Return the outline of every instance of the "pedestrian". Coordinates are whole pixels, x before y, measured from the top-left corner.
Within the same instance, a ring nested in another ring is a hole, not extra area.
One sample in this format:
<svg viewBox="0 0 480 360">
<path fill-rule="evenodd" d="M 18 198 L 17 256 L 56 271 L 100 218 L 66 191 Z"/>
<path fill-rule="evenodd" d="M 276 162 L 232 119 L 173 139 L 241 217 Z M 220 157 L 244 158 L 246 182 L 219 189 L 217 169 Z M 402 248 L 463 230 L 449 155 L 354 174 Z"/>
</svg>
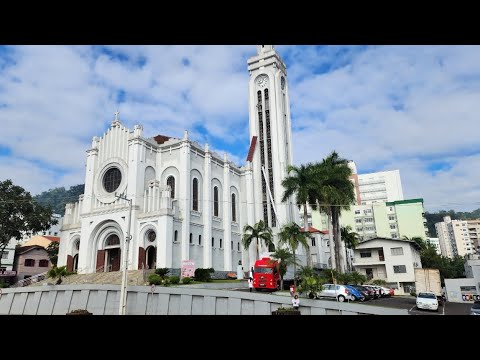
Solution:
<svg viewBox="0 0 480 360">
<path fill-rule="evenodd" d="M 295 294 L 294 298 L 292 300 L 292 304 L 294 309 L 299 309 L 300 301 L 299 296 L 298 298 L 298 294 Z"/>
<path fill-rule="evenodd" d="M 252 292 L 253 286 L 253 278 L 251 277 L 249 277 L 248 281 L 249 291 Z"/>
</svg>

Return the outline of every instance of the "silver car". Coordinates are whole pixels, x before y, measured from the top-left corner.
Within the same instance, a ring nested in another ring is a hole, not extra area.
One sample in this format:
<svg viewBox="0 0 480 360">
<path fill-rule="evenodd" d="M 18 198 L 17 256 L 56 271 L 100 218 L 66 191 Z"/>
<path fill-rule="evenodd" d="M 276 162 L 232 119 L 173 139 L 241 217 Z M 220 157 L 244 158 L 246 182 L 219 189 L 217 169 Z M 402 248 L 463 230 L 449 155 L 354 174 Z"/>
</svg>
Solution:
<svg viewBox="0 0 480 360">
<path fill-rule="evenodd" d="M 480 315 L 480 301 L 475 301 L 470 310 L 470 315 Z"/>
</svg>

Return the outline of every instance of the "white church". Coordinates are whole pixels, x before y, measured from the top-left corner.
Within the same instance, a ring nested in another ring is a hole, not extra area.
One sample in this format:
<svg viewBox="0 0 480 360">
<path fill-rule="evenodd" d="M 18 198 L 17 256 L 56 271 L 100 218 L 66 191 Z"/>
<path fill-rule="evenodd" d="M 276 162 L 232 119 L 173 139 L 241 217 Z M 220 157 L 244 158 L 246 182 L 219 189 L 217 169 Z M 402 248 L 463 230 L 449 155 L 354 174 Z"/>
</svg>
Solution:
<svg viewBox="0 0 480 360">
<path fill-rule="evenodd" d="M 62 226 L 58 265 L 83 273 L 119 271 L 128 246 L 128 266 L 130 270 L 148 268 L 181 268 L 182 260 L 193 260 L 196 268 L 212 268 L 216 270 L 233 271 L 241 259 L 244 269 L 249 269 L 256 259 L 256 245 L 254 241 L 247 253 L 240 242 L 245 224 L 253 225 L 262 219 L 272 228 L 275 238 L 283 225 L 292 222 L 299 223 L 299 212 L 294 199 L 282 204 L 283 189 L 281 182 L 287 174 L 287 166 L 292 164 L 291 120 L 286 66 L 272 45 L 257 45 L 257 55 L 248 59 L 249 83 L 249 111 L 250 147 L 245 166 L 239 167 L 230 162 L 226 155 L 221 156 L 209 150 L 208 144 L 203 146 L 189 139 L 187 130 L 181 139 L 161 135 L 151 138 L 144 137 L 142 125 L 135 125 L 133 131 L 123 126 L 117 112 L 108 130 L 100 137 L 93 137 L 91 148 L 87 152 L 85 183 L 85 190 L 76 203 L 67 204 Z M 311 238 L 311 255 L 314 261 L 326 263 L 326 240 L 317 234 Z M 127 233 L 131 233 L 131 240 L 127 242 Z"/>
</svg>

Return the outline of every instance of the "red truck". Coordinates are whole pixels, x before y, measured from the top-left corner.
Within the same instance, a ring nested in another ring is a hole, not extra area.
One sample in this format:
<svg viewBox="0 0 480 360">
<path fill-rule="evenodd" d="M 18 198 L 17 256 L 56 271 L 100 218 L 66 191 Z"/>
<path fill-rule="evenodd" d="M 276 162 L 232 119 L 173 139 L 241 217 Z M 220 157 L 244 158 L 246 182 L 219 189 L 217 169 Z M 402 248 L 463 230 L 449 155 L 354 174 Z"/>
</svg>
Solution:
<svg viewBox="0 0 480 360">
<path fill-rule="evenodd" d="M 254 267 L 253 283 L 253 287 L 257 291 L 264 289 L 275 291 L 280 289 L 280 282 L 279 265 L 278 261 L 265 257 L 256 261 Z"/>
</svg>

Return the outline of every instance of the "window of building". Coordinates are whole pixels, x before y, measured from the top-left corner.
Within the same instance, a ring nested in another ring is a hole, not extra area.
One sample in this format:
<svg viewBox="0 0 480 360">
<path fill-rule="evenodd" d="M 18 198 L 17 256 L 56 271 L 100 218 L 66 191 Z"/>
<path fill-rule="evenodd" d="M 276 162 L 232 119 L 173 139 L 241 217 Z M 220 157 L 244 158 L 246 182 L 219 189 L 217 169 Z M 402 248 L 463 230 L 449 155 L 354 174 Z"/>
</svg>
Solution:
<svg viewBox="0 0 480 360">
<path fill-rule="evenodd" d="M 1 258 L 3 259 L 7 259 L 8 257 L 9 251 L 4 251 L 2 252 L 1 253 Z"/>
<path fill-rule="evenodd" d="M 29 267 L 34 267 L 35 265 L 35 260 L 33 259 L 25 259 L 24 266 Z"/>
<path fill-rule="evenodd" d="M 403 248 L 401 247 L 397 247 L 395 248 L 391 248 L 391 255 L 403 255 Z"/>
<path fill-rule="evenodd" d="M 178 240 L 178 230 L 175 230 L 174 235 L 174 242 L 177 242 Z"/>
<path fill-rule="evenodd" d="M 234 248 L 233 241 L 231 241 L 231 250 L 232 252 Z"/>
<path fill-rule="evenodd" d="M 235 222 L 236 222 L 236 195 L 234 194 L 231 195 L 232 215 L 232 221 Z"/>
<path fill-rule="evenodd" d="M 365 231 L 375 231 L 375 227 L 373 226 L 365 226 Z"/>
<path fill-rule="evenodd" d="M 214 246 L 214 237 L 212 237 L 211 243 L 212 249 Z"/>
<path fill-rule="evenodd" d="M 219 242 L 219 247 L 221 250 L 222 246 L 222 239 L 220 239 Z"/>
<path fill-rule="evenodd" d="M 193 235 L 191 232 L 189 238 L 189 243 L 192 244 L 193 242 Z"/>
<path fill-rule="evenodd" d="M 48 267 L 49 263 L 49 261 L 44 259 L 43 260 L 39 260 L 39 267 Z"/>
<path fill-rule="evenodd" d="M 372 222 L 375 220 L 371 217 L 366 217 L 365 219 L 364 217 L 364 222 Z"/>
<path fill-rule="evenodd" d="M 316 246 L 316 242 L 314 237 L 312 237 L 311 240 L 312 246 Z"/>
<path fill-rule="evenodd" d="M 200 235 L 199 234 L 198 241 L 198 245 L 201 245 L 202 236 Z"/>
<path fill-rule="evenodd" d="M 362 219 L 360 218 L 356 218 L 355 221 L 356 223 L 360 223 L 361 224 L 362 223 Z"/>
<path fill-rule="evenodd" d="M 237 251 L 240 251 L 240 242 L 238 242 L 237 245 Z"/>
<path fill-rule="evenodd" d="M 370 209 L 365 209 L 364 212 L 366 214 L 371 214 L 372 212 L 372 210 Z"/>
<path fill-rule="evenodd" d="M 397 233 L 391 233 L 391 238 L 395 238 L 393 239 L 397 238 L 398 238 L 398 237 Z"/>
<path fill-rule="evenodd" d="M 393 266 L 394 272 L 395 273 L 406 273 L 406 266 L 404 265 L 396 265 L 398 266 Z"/>
<path fill-rule="evenodd" d="M 360 210 L 355 210 L 355 214 L 357 215 L 360 214 Z"/>
<path fill-rule="evenodd" d="M 147 238 L 149 242 L 154 242 L 156 239 L 156 232 L 153 230 L 149 230 L 147 233 Z"/>
<path fill-rule="evenodd" d="M 362 232 L 363 231 L 363 227 L 356 227 L 356 231 L 358 232 Z"/>
<path fill-rule="evenodd" d="M 118 236 L 119 235 L 114 234 L 110 234 L 112 235 L 109 235 L 105 243 L 105 246 L 111 246 L 120 245 L 120 240 Z"/>
<path fill-rule="evenodd" d="M 389 210 L 392 211 L 393 211 L 393 207 L 389 207 Z"/>
<path fill-rule="evenodd" d="M 198 211 L 198 180 L 199 179 L 195 178 L 193 180 L 192 204 L 192 208 L 194 211 Z"/>
<path fill-rule="evenodd" d="M 115 168 L 110 168 L 105 174 L 103 178 L 103 182 L 104 188 L 108 193 L 111 193 L 115 191 L 119 186 L 121 182 L 122 177 L 121 172 L 119 169 L 114 167 Z"/>
<path fill-rule="evenodd" d="M 54 236 L 58 236 L 58 232 L 54 232 Z"/>
<path fill-rule="evenodd" d="M 363 258 L 371 257 L 371 251 L 369 250 L 367 251 L 360 251 L 360 257 Z"/>
<path fill-rule="evenodd" d="M 396 229 L 396 224 L 390 224 L 390 229 Z"/>
<path fill-rule="evenodd" d="M 217 216 L 218 218 L 219 208 L 219 203 L 218 192 L 218 188 L 216 185 L 214 188 L 213 194 L 214 192 L 214 216 Z"/>
<path fill-rule="evenodd" d="M 175 178 L 173 176 L 169 176 L 167 179 L 167 185 L 170 187 L 171 191 L 171 198 L 174 199 L 175 197 Z"/>
<path fill-rule="evenodd" d="M 390 221 L 394 221 L 395 220 L 395 216 L 389 215 L 388 218 Z"/>
</svg>

